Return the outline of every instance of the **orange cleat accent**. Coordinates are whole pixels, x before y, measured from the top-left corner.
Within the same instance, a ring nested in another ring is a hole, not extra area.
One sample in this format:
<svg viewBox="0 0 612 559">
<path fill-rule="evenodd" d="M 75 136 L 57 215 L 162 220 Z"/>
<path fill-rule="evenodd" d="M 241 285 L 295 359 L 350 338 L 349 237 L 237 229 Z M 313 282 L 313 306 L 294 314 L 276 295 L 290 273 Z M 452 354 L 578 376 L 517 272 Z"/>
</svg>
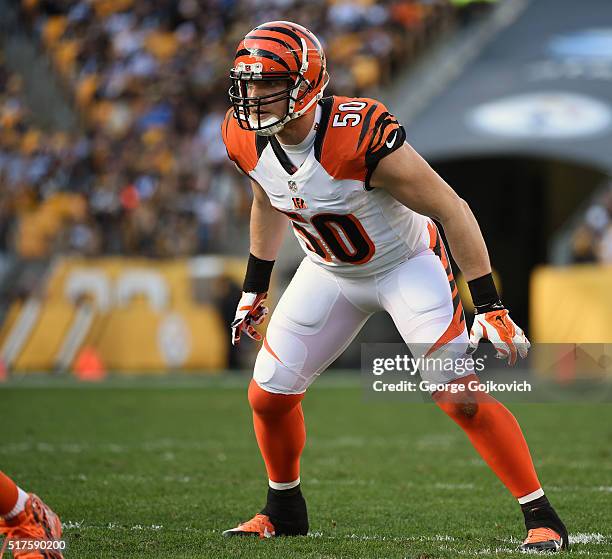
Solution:
<svg viewBox="0 0 612 559">
<path fill-rule="evenodd" d="M 540 528 L 530 529 L 526 538 L 519 549 L 524 552 L 534 551 L 555 552 L 560 551 L 564 546 L 563 538 L 555 531 L 549 528 L 543 527 Z"/>
<path fill-rule="evenodd" d="M 9 542 L 38 541 L 46 541 L 61 540 L 62 528 L 60 519 L 36 494 L 31 494 L 25 505 L 25 509 L 14 518 L 10 520 L 0 520 L 0 535 L 4 535 L 5 539 L 0 552 L 0 559 L 4 556 L 5 551 L 9 548 Z M 60 550 L 50 549 L 26 549 L 18 550 L 13 548 L 12 552 L 14 559 L 63 559 L 63 555 Z"/>
<path fill-rule="evenodd" d="M 269 538 L 275 536 L 275 528 L 267 515 L 261 514 L 256 514 L 252 519 L 244 523 L 240 524 L 235 528 L 226 530 L 223 533 L 224 536 L 248 536 L 257 535 L 260 539 Z"/>
</svg>

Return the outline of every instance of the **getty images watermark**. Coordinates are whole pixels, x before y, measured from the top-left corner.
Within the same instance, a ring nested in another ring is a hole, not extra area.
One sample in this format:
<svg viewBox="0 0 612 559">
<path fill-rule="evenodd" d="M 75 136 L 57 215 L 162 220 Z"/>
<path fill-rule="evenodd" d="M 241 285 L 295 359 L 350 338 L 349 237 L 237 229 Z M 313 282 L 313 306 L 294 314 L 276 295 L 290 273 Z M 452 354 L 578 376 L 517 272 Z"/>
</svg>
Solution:
<svg viewBox="0 0 612 559">
<path fill-rule="evenodd" d="M 408 347 L 403 344 L 362 344 L 362 383 L 368 400 L 380 400 L 431 401 L 431 394 L 443 392 L 460 395 L 465 392 L 467 399 L 470 393 L 484 392 L 505 400 L 533 402 L 586 401 L 612 401 L 612 344 L 534 344 L 526 360 L 518 358 L 514 366 L 509 366 L 505 360 L 496 359 L 496 352 L 490 344 L 483 344 L 474 355 L 467 355 L 465 344 L 448 344 L 433 351 L 429 345 L 412 344 Z"/>
<path fill-rule="evenodd" d="M 405 354 L 397 354 L 393 357 L 378 357 L 373 359 L 372 366 L 372 374 L 377 377 L 381 377 L 387 373 L 395 373 L 399 376 L 390 379 L 388 374 L 385 378 L 374 379 L 372 383 L 372 389 L 376 392 L 425 392 L 430 393 L 438 391 L 450 392 L 454 394 L 469 391 L 480 391 L 484 392 L 497 391 L 531 391 L 532 387 L 527 380 L 499 383 L 489 380 L 482 382 L 478 380 L 468 380 L 464 383 L 449 382 L 466 376 L 472 373 L 479 373 L 485 370 L 486 356 L 476 357 L 463 356 L 432 357 L 424 356 L 416 357 Z M 433 374 L 433 379 L 427 379 L 428 374 Z M 406 375 L 411 379 L 401 378 Z"/>
</svg>

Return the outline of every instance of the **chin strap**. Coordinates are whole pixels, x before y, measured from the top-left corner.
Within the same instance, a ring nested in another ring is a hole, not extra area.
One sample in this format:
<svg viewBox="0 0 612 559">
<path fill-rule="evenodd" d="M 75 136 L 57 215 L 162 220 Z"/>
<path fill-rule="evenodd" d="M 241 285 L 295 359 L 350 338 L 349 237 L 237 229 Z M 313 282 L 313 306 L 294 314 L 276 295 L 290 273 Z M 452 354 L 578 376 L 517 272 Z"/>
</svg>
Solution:
<svg viewBox="0 0 612 559">
<path fill-rule="evenodd" d="M 263 136 L 271 136 L 276 134 L 280 132 L 284 127 L 286 123 L 291 120 L 287 114 L 284 118 L 273 125 L 263 129 L 254 129 L 256 135 Z"/>
<path fill-rule="evenodd" d="M 256 134 L 262 136 L 270 136 L 279 133 L 290 120 L 293 120 L 302 116 L 321 100 L 325 88 L 329 82 L 329 78 L 328 76 L 319 94 L 312 99 L 304 108 L 297 112 L 288 114 L 274 125 L 262 130 L 255 130 Z"/>
</svg>

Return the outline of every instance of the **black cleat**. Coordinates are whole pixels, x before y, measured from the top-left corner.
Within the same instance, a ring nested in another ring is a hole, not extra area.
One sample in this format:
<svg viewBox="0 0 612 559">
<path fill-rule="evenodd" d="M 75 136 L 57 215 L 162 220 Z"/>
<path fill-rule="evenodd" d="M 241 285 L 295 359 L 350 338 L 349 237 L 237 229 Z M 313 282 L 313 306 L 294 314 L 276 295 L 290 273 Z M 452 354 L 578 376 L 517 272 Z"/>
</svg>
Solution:
<svg viewBox="0 0 612 559">
<path fill-rule="evenodd" d="M 263 510 L 250 520 L 223 532 L 223 536 L 258 536 L 262 539 L 277 536 L 292 536 L 307 535 L 309 527 L 306 503 L 301 493 L 300 485 L 291 489 L 283 490 L 268 489 L 267 503 Z"/>
<path fill-rule="evenodd" d="M 528 532 L 527 537 L 518 549 L 523 552 L 557 552 L 569 549 L 569 539 L 567 529 L 549 502 L 545 495 L 535 500 L 522 506 L 523 513 L 525 518 L 525 525 Z"/>
</svg>

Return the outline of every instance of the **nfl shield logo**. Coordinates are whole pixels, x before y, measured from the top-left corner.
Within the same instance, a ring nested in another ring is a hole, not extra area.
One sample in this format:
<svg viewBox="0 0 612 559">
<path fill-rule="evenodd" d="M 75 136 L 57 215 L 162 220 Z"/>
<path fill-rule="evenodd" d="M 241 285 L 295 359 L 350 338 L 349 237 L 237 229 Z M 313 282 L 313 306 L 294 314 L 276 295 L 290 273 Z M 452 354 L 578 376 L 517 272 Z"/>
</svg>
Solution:
<svg viewBox="0 0 612 559">
<path fill-rule="evenodd" d="M 298 189 L 297 186 L 296 182 L 292 180 L 289 180 L 288 183 L 288 187 L 291 192 L 296 193 Z"/>
</svg>

